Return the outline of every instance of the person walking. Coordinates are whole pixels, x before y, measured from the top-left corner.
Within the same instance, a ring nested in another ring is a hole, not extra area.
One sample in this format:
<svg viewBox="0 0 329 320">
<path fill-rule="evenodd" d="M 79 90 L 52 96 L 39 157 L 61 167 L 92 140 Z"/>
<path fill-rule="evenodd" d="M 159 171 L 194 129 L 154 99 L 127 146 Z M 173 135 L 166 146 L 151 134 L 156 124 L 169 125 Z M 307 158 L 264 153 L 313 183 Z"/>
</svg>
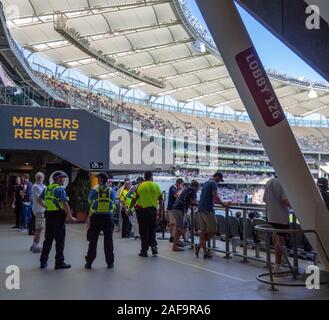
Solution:
<svg viewBox="0 0 329 320">
<path fill-rule="evenodd" d="M 113 232 L 114 228 L 113 219 L 114 202 L 116 196 L 115 192 L 111 187 L 107 185 L 108 177 L 106 173 L 100 173 L 98 176 L 98 180 L 99 184 L 89 192 L 88 199 L 90 204 L 90 215 L 88 218 L 88 223 L 89 227 L 87 233 L 87 239 L 89 242 L 89 246 L 87 254 L 85 258 L 86 260 L 85 269 L 92 269 L 92 264 L 96 258 L 97 252 L 97 245 L 100 232 L 103 232 L 104 236 L 104 250 L 106 263 L 108 268 L 112 268 L 114 264 L 113 243 Z"/>
<path fill-rule="evenodd" d="M 15 225 L 11 228 L 16 229 L 20 229 L 22 224 L 22 197 L 21 197 L 23 190 L 23 185 L 21 182 L 21 178 L 18 176 L 15 181 L 15 185 L 13 189 L 13 200 L 12 207 L 15 211 Z"/>
<path fill-rule="evenodd" d="M 45 221 L 44 214 L 45 208 L 38 203 L 38 199 L 41 195 L 46 187 L 43 183 L 45 177 L 43 173 L 42 172 L 38 172 L 35 176 L 35 183 L 32 187 L 32 214 L 34 215 L 35 219 L 35 233 L 32 246 L 31 245 L 30 251 L 34 253 L 40 253 L 41 251 L 41 246 L 39 245 L 42 231 L 44 229 Z"/>
<path fill-rule="evenodd" d="M 21 194 L 22 200 L 22 204 L 23 228 L 22 230 L 24 231 L 28 229 L 30 225 L 31 215 L 31 211 L 32 211 L 31 207 L 32 193 L 32 184 L 29 179 L 30 179 L 30 175 L 25 173 L 22 177 L 23 187 L 22 196 Z"/>
<path fill-rule="evenodd" d="M 76 222 L 76 219 L 72 215 L 68 202 L 67 194 L 63 186 L 67 177 L 67 175 L 62 171 L 56 171 L 53 175 L 53 183 L 46 187 L 38 200 L 38 203 L 45 208 L 45 218 L 46 222 L 45 229 L 45 238 L 40 259 L 40 268 L 43 269 L 47 268 L 47 263 L 52 246 L 53 241 L 56 241 L 55 269 L 67 269 L 71 268 L 71 265 L 64 262 L 64 253 L 66 230 L 65 222 L 67 217 L 69 222 Z"/>
<path fill-rule="evenodd" d="M 170 234 L 169 242 L 174 242 L 174 237 L 175 227 L 176 223 L 173 211 L 173 205 L 179 194 L 183 189 L 184 187 L 184 181 L 182 178 L 178 178 L 175 184 L 174 184 L 169 188 L 168 195 L 167 211 L 169 223 L 168 225 Z"/>
<path fill-rule="evenodd" d="M 182 191 L 174 203 L 172 207 L 175 220 L 175 225 L 174 238 L 172 250 L 175 251 L 185 251 L 179 244 L 180 237 L 185 235 L 186 214 L 189 208 L 192 210 L 197 206 L 196 202 L 197 198 L 197 193 L 199 189 L 199 184 L 197 180 L 192 180 L 190 185 Z"/>
<path fill-rule="evenodd" d="M 159 185 L 153 182 L 153 172 L 145 172 L 144 177 L 145 181 L 141 182 L 133 195 L 133 198 L 128 211 L 130 215 L 135 206 L 138 221 L 141 240 L 141 251 L 139 256 L 144 257 L 148 257 L 148 251 L 151 246 L 152 255 L 157 255 L 158 253 L 156 237 L 156 225 L 157 221 L 161 221 L 163 212 L 163 197 Z"/>
<path fill-rule="evenodd" d="M 223 203 L 218 192 L 218 185 L 220 182 L 224 182 L 223 178 L 223 174 L 220 172 L 216 172 L 211 179 L 204 183 L 200 197 L 198 209 L 198 216 L 200 227 L 200 244 L 195 246 L 195 253 L 198 258 L 199 256 L 200 249 L 203 249 L 204 259 L 207 259 L 212 257 L 206 246 L 209 240 L 216 235 L 217 231 L 217 225 L 214 208 L 214 204 L 218 204 L 224 206 L 224 207 L 229 206 L 230 202 Z"/>
<path fill-rule="evenodd" d="M 276 229 L 289 229 L 289 212 L 290 204 L 284 191 L 277 177 L 271 179 L 266 183 L 265 188 L 263 199 L 266 205 L 266 210 L 268 222 L 270 224 Z M 275 264 L 274 273 L 279 273 L 282 261 L 283 252 L 283 248 L 285 241 L 287 235 L 283 233 L 273 233 L 273 241 L 275 249 Z"/>
</svg>

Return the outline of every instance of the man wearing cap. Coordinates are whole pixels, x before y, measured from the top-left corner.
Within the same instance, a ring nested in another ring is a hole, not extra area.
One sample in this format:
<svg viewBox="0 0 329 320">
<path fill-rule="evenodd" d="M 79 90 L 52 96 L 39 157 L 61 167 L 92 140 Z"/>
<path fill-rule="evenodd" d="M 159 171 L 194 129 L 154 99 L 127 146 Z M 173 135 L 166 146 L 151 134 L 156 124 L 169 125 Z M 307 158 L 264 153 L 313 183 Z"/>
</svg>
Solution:
<svg viewBox="0 0 329 320">
<path fill-rule="evenodd" d="M 38 200 L 39 204 L 45 208 L 45 217 L 46 221 L 45 238 L 40 259 L 40 268 L 44 270 L 47 266 L 47 263 L 53 240 L 56 241 L 55 269 L 67 269 L 71 268 L 71 265 L 64 263 L 64 252 L 66 230 L 65 225 L 66 216 L 70 222 L 75 222 L 76 220 L 72 215 L 68 202 L 67 194 L 63 186 L 67 177 L 67 175 L 62 171 L 56 171 L 53 175 L 53 183 L 46 187 Z"/>
<path fill-rule="evenodd" d="M 98 180 L 99 184 L 93 189 L 90 192 L 88 198 L 90 205 L 89 228 L 87 234 L 87 238 L 89 242 L 89 246 L 86 258 L 85 269 L 91 269 L 97 254 L 97 244 L 100 232 L 102 231 L 104 235 L 104 249 L 105 257 L 108 268 L 112 268 L 114 263 L 113 244 L 113 234 L 114 226 L 112 218 L 114 207 L 114 203 L 116 195 L 115 191 L 111 187 L 107 185 L 108 177 L 106 173 L 100 173 L 98 176 Z"/>
<path fill-rule="evenodd" d="M 216 172 L 211 179 L 204 183 L 201 194 L 198 209 L 198 217 L 201 231 L 200 236 L 200 244 L 195 246 L 195 253 L 198 258 L 200 249 L 203 249 L 204 255 L 204 259 L 211 258 L 211 253 L 207 250 L 206 245 L 209 240 L 216 235 L 217 231 L 217 223 L 214 208 L 214 204 L 218 204 L 224 206 L 231 204 L 222 202 L 218 192 L 218 185 L 220 182 L 224 182 L 222 173 Z"/>
</svg>

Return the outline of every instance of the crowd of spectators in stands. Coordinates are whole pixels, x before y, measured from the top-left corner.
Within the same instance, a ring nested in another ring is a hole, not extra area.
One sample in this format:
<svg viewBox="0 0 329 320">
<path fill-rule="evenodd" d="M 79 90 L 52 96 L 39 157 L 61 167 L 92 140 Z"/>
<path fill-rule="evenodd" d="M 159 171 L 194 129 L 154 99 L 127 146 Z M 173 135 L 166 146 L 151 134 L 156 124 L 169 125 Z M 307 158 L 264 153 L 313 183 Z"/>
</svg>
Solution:
<svg viewBox="0 0 329 320">
<path fill-rule="evenodd" d="M 220 193 L 223 201 L 227 201 L 229 200 L 235 203 L 244 203 L 251 202 L 254 204 L 263 204 L 263 201 L 264 187 L 255 187 L 249 186 L 251 187 L 240 188 L 236 188 L 220 187 Z"/>
<path fill-rule="evenodd" d="M 298 135 L 297 140 L 300 146 L 303 151 L 328 151 L 329 149 L 329 140 L 327 137 L 311 135 L 306 135 L 308 136 L 299 136 Z"/>
<path fill-rule="evenodd" d="M 193 128 L 197 130 L 201 130 L 205 133 L 209 132 L 210 126 L 191 121 L 171 121 L 158 114 L 156 110 L 147 109 L 139 110 L 133 105 L 120 101 L 115 101 L 109 97 L 96 93 L 91 92 L 86 89 L 81 89 L 64 82 L 60 81 L 54 77 L 41 73 L 36 73 L 42 80 L 56 92 L 67 98 L 74 99 L 78 104 L 78 101 L 87 106 L 90 110 L 97 111 L 117 122 L 131 124 L 133 120 L 140 121 L 142 125 L 142 129 L 157 129 L 163 134 L 166 129 L 183 129 L 185 132 Z M 236 129 L 230 130 L 226 128 L 221 128 L 217 127 L 218 133 L 218 143 L 225 145 L 261 147 L 261 143 L 258 137 L 254 134 Z M 323 135 L 298 135 L 297 140 L 300 146 L 303 151 L 324 151 L 329 150 L 329 138 Z"/>
</svg>

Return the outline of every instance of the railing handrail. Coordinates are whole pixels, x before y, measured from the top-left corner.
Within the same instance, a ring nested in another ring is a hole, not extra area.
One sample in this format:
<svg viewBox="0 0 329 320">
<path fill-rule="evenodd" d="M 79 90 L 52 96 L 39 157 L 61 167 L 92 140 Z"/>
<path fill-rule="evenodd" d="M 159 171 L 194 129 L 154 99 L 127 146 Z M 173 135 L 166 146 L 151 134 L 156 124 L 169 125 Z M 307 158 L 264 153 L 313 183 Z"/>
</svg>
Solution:
<svg viewBox="0 0 329 320">
<path fill-rule="evenodd" d="M 273 226 L 269 224 L 264 224 L 266 225 L 257 225 L 255 226 L 255 230 L 266 233 L 276 233 L 295 234 L 300 234 L 311 233 L 315 234 L 318 241 L 327 261 L 328 264 L 329 262 L 329 256 L 325 247 L 317 231 L 313 229 L 279 229 L 273 228 Z"/>
<path fill-rule="evenodd" d="M 216 210 L 220 209 L 223 210 L 227 209 L 232 210 L 249 210 L 262 211 L 266 211 L 266 206 L 261 204 L 252 204 L 242 203 L 240 204 L 233 204 L 228 206 L 224 206 L 215 204 L 214 209 Z"/>
</svg>

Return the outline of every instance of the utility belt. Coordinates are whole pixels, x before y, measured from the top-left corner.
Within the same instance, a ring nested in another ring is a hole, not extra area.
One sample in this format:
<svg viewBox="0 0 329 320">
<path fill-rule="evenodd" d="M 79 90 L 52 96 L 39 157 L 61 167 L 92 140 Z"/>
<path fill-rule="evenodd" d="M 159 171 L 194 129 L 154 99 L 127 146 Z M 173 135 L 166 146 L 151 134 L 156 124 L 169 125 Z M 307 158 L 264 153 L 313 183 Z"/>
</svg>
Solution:
<svg viewBox="0 0 329 320">
<path fill-rule="evenodd" d="M 112 223 L 113 219 L 113 218 L 112 214 L 93 214 L 90 216 L 90 220 L 93 221 L 103 221 L 107 222 L 106 221 L 110 222 L 111 221 Z"/>
<path fill-rule="evenodd" d="M 96 216 L 105 217 L 111 217 L 111 219 L 113 215 L 111 214 L 113 213 L 95 213 L 95 212 L 91 214 L 91 217 L 98 217 Z"/>
<path fill-rule="evenodd" d="M 66 214 L 64 210 L 48 211 L 46 210 L 44 214 L 45 216 L 45 218 L 62 217 L 66 218 Z"/>
</svg>

